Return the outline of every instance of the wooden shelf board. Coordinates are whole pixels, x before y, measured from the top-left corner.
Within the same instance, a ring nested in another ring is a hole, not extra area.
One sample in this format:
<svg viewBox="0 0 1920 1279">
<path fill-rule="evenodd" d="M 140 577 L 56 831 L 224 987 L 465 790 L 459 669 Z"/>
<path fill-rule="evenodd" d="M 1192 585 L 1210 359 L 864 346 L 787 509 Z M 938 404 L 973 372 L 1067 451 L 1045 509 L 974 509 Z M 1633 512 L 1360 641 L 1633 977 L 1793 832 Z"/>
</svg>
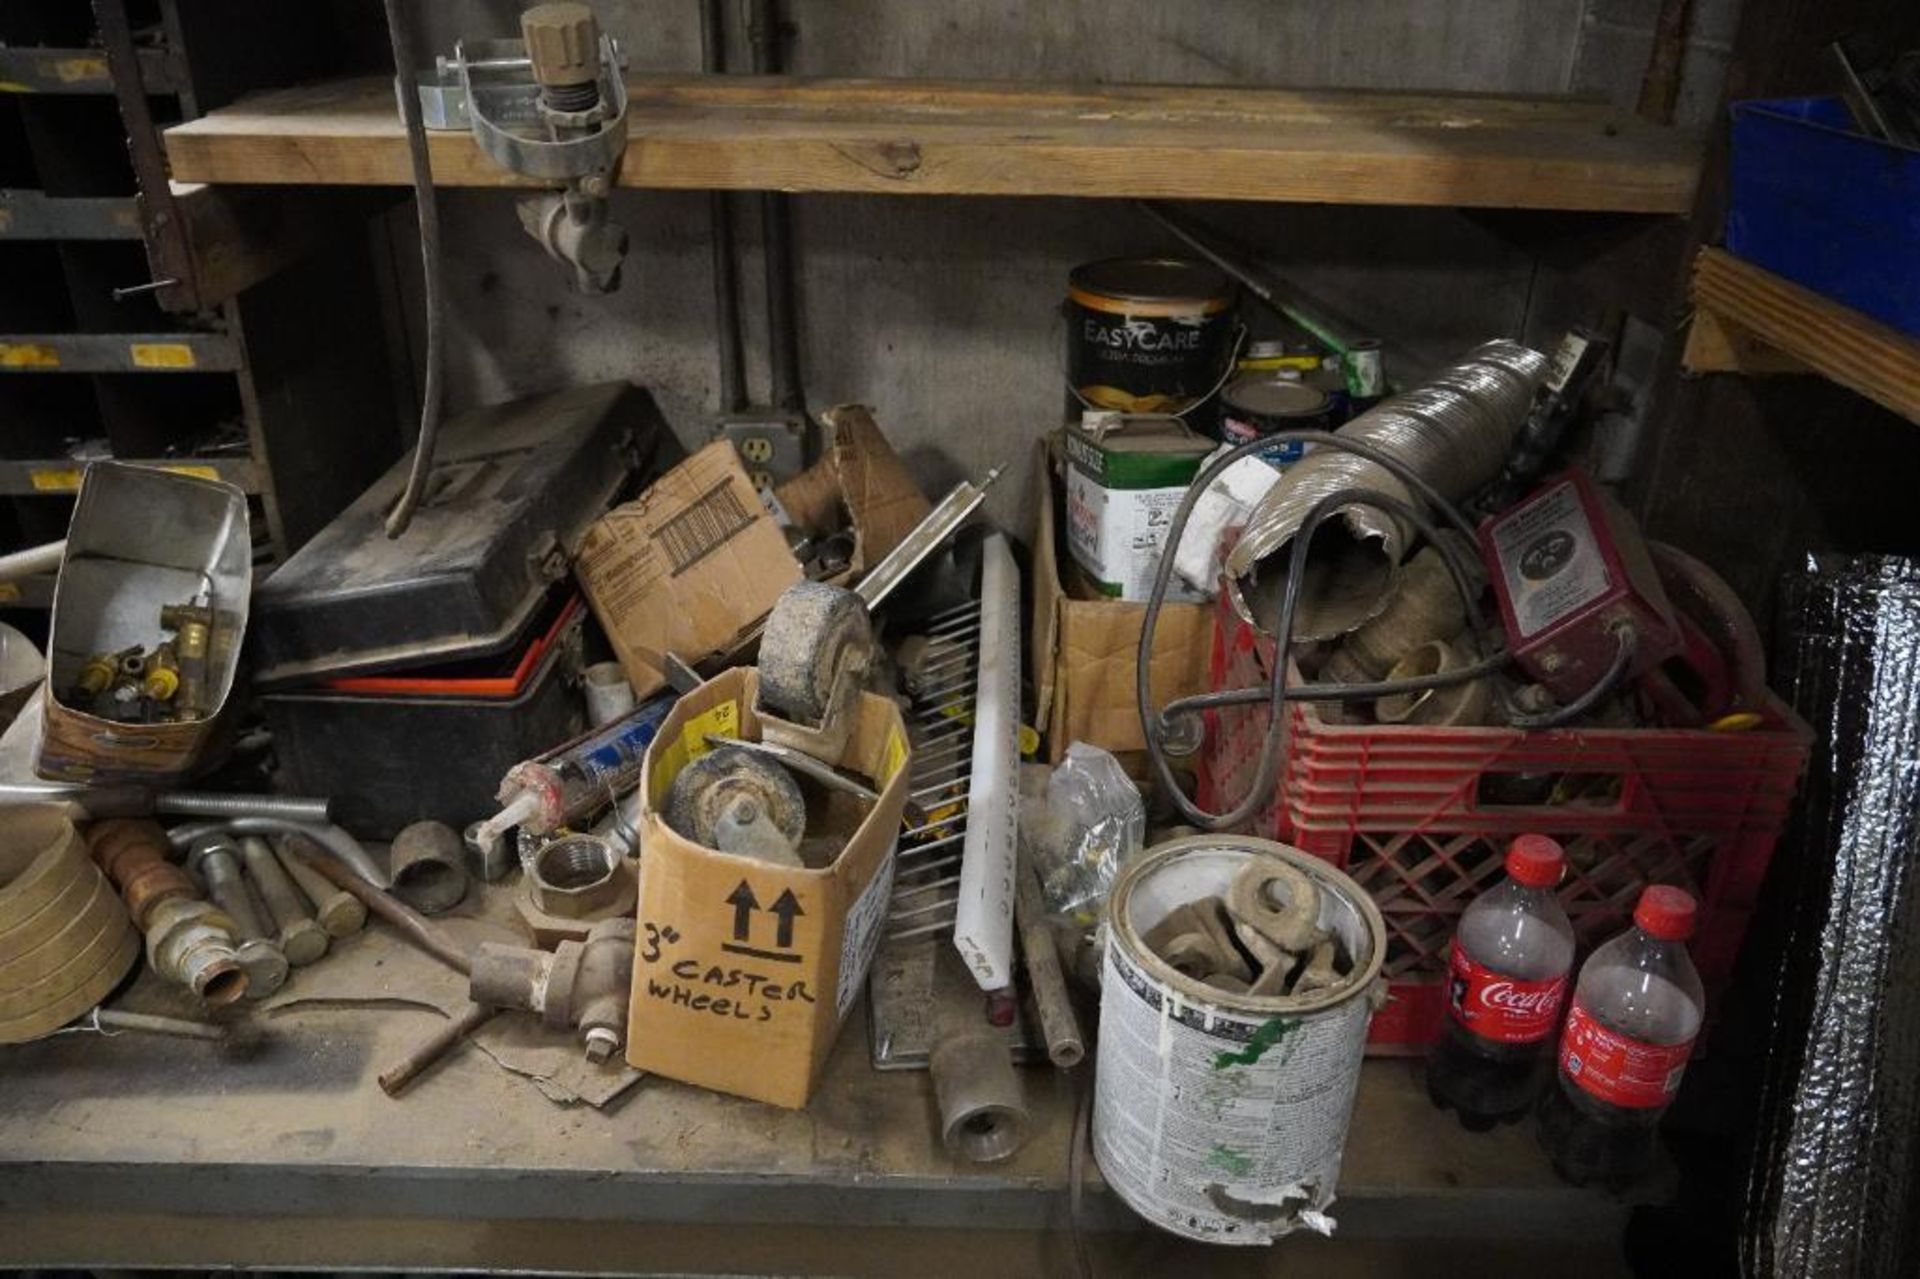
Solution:
<svg viewBox="0 0 1920 1279">
<path fill-rule="evenodd" d="M 1636 121 L 1601 105 L 1559 99 L 1256 88 L 1149 86 L 1061 87 L 1016 83 L 791 78 L 650 76 L 630 80 L 629 140 L 618 182 L 630 187 L 961 195 L 1037 195 L 1222 199 L 1677 213 L 1689 208 L 1701 156 L 1697 136 Z M 256 95 L 165 132 L 174 179 L 213 184 L 405 185 L 409 179 L 405 142 L 389 79 L 367 76 Z M 429 140 L 436 183 L 451 186 L 530 186 L 484 157 L 466 132 L 435 132 Z"/>
<path fill-rule="evenodd" d="M 1920 422 L 1920 340 L 1716 248 L 1704 248 L 1696 260 L 1690 289 L 1697 313 L 1683 359 L 1689 371 L 1743 373 L 1816 372 L 1915 422 Z"/>
</svg>

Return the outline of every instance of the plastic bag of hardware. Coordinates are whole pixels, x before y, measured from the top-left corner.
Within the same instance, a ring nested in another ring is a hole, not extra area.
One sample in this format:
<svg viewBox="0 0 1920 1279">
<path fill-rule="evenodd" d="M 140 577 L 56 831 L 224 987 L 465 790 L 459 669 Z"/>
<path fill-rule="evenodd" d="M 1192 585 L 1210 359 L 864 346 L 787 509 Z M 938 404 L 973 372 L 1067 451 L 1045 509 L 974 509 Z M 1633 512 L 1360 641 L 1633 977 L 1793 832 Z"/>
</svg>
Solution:
<svg viewBox="0 0 1920 1279">
<path fill-rule="evenodd" d="M 1049 913 L 1084 926 L 1097 921 L 1117 872 L 1144 847 L 1145 808 L 1142 796 L 1112 753 L 1078 740 L 1070 745 L 1047 783 L 1044 815 L 1033 831 L 1031 847 Z"/>
</svg>

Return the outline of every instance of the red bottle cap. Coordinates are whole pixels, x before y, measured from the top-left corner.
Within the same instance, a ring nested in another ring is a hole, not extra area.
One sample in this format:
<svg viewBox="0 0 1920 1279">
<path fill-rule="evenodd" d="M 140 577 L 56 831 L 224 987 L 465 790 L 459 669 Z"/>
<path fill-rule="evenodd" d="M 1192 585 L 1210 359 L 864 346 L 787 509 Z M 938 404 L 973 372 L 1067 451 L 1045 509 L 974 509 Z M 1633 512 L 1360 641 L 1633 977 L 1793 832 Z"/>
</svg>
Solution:
<svg viewBox="0 0 1920 1279">
<path fill-rule="evenodd" d="M 1687 940 L 1694 931 L 1697 904 L 1693 896 L 1681 888 L 1668 885 L 1653 885 L 1644 889 L 1634 911 L 1633 920 L 1638 927 L 1657 939 L 1678 942 Z"/>
<path fill-rule="evenodd" d="M 1507 852 L 1504 865 L 1507 875 L 1527 887 L 1552 888 L 1560 881 L 1566 856 L 1561 845 L 1550 837 L 1539 834 L 1523 834 L 1514 839 Z"/>
</svg>

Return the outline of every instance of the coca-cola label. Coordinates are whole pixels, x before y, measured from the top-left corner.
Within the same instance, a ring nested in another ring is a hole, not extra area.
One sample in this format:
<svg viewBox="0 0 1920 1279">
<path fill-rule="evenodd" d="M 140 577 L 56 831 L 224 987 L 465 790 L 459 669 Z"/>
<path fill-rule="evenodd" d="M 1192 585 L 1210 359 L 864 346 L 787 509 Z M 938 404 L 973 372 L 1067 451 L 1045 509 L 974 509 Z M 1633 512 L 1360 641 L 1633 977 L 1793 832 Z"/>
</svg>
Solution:
<svg viewBox="0 0 1920 1279">
<path fill-rule="evenodd" d="M 1566 974 L 1550 979 L 1529 981 L 1512 978 L 1476 962 L 1457 944 L 1451 948 L 1449 1001 L 1453 1017 L 1462 1027 L 1485 1039 L 1505 1043 L 1532 1043 L 1548 1038 L 1556 1028 L 1568 981 Z"/>
<path fill-rule="evenodd" d="M 1692 1038 L 1677 1044 L 1656 1044 L 1628 1036 L 1603 1025 L 1575 998 L 1560 1044 L 1559 1063 L 1562 1073 L 1595 1099 L 1625 1108 L 1652 1108 L 1667 1105 L 1677 1092 L 1693 1045 Z"/>
</svg>

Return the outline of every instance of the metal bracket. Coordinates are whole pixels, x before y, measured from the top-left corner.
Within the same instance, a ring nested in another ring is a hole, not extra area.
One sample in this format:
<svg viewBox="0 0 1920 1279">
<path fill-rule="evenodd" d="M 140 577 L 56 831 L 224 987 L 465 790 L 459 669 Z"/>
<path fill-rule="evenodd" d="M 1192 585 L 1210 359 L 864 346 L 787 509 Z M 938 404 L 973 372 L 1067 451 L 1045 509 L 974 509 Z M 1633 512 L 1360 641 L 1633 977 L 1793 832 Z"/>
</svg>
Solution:
<svg viewBox="0 0 1920 1279">
<path fill-rule="evenodd" d="M 469 130 L 484 153 L 501 166 L 525 176 L 565 183 L 600 173 L 612 173 L 623 154 L 627 138 L 628 100 L 623 73 L 625 58 L 613 36 L 601 34 L 601 107 L 564 124 L 593 130 L 569 137 L 555 137 L 560 121 L 542 108 L 523 40 L 491 39 L 455 42 L 453 58 L 438 57 L 433 77 L 422 79 L 417 86 L 426 128 L 446 131 Z"/>
</svg>

